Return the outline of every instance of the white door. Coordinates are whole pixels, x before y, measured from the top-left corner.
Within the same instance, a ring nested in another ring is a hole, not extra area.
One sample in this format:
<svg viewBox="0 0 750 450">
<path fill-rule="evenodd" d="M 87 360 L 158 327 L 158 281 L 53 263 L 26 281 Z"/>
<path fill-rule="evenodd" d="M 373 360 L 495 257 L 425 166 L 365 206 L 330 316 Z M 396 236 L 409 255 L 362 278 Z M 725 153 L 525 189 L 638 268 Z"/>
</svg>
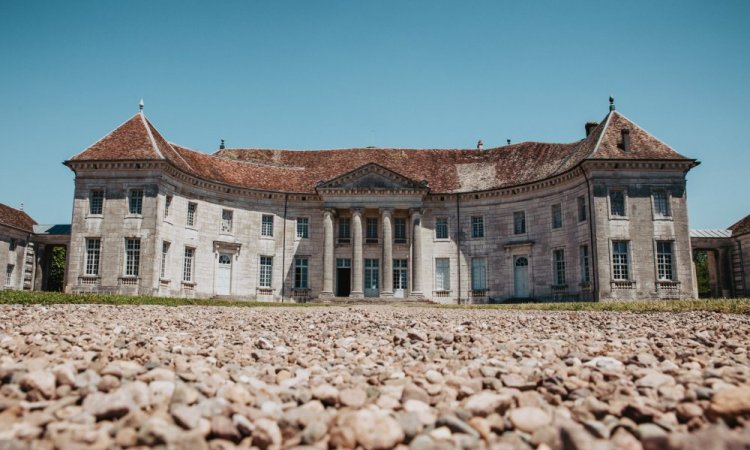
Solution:
<svg viewBox="0 0 750 450">
<path fill-rule="evenodd" d="M 365 280 L 364 293 L 366 297 L 375 297 L 379 296 L 379 259 L 365 259 Z"/>
<path fill-rule="evenodd" d="M 231 291 L 232 256 L 228 254 L 220 254 L 218 264 L 215 283 L 216 287 L 216 295 L 230 295 Z"/>
<path fill-rule="evenodd" d="M 528 285 L 528 258 L 525 256 L 516 256 L 514 262 L 514 289 L 515 291 L 514 296 L 518 298 L 526 298 L 529 296 Z"/>
<path fill-rule="evenodd" d="M 404 298 L 407 290 L 407 284 L 408 268 L 406 259 L 393 259 L 393 278 L 394 298 Z"/>
</svg>

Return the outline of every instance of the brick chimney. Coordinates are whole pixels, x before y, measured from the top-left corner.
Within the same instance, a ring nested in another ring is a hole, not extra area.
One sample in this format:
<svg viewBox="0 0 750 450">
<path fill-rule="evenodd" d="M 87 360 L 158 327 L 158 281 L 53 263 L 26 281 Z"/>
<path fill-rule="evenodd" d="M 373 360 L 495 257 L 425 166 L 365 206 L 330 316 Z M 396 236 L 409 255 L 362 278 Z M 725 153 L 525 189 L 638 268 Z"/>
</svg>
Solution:
<svg viewBox="0 0 750 450">
<path fill-rule="evenodd" d="M 631 146 L 630 129 L 628 128 L 623 128 L 621 131 L 622 141 L 621 146 L 623 150 L 623 151 L 628 152 L 631 150 Z"/>
<path fill-rule="evenodd" d="M 585 129 L 586 137 L 588 137 L 591 133 L 599 124 L 599 123 L 594 121 L 590 121 L 585 124 Z"/>
</svg>

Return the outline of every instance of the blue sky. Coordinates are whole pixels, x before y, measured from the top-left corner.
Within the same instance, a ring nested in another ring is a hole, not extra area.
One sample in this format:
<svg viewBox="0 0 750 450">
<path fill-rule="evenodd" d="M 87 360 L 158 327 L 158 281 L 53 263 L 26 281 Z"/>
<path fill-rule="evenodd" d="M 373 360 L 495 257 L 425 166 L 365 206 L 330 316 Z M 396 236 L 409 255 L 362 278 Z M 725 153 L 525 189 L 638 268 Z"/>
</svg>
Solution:
<svg viewBox="0 0 750 450">
<path fill-rule="evenodd" d="M 473 147 L 480 137 L 487 146 L 502 145 L 506 139 L 569 142 L 583 138 L 585 121 L 602 119 L 607 111 L 607 96 L 614 94 L 618 110 L 683 154 L 703 161 L 687 175 L 691 228 L 723 228 L 750 212 L 750 146 L 747 141 L 750 101 L 750 2 L 632 1 L 628 2 L 496 1 L 238 1 L 234 2 L 160 1 L 0 1 L 0 153 L 0 202 L 16 206 L 24 202 L 27 211 L 41 223 L 70 222 L 74 174 L 60 163 L 87 147 L 135 113 L 139 98 L 144 97 L 147 116 L 170 141 L 207 152 L 214 151 L 223 137 L 231 147 L 334 148 L 372 145 L 386 147 Z"/>
</svg>

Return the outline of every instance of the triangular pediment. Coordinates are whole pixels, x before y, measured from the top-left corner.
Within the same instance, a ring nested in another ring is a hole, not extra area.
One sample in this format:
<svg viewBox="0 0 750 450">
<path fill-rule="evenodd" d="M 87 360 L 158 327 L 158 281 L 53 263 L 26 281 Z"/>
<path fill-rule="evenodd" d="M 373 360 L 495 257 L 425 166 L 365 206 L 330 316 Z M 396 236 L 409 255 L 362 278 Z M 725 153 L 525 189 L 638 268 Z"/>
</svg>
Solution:
<svg viewBox="0 0 750 450">
<path fill-rule="evenodd" d="M 369 163 L 333 179 L 319 183 L 317 187 L 321 189 L 329 190 L 333 189 L 352 190 L 404 190 L 427 189 L 427 183 L 413 180 L 384 167 L 374 163 Z"/>
</svg>

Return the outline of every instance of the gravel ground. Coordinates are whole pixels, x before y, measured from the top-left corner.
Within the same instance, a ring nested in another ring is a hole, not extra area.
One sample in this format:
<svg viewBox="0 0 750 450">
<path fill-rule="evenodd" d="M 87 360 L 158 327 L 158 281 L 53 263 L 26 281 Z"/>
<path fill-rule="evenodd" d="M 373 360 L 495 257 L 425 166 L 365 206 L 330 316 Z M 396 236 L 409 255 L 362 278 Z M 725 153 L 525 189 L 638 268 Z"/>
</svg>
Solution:
<svg viewBox="0 0 750 450">
<path fill-rule="evenodd" d="M 367 306 L 319 308 L 246 308 L 130 306 L 16 306 L 0 305 L 0 449 L 91 449 L 149 447 L 184 449 L 279 448 L 448 449 L 750 449 L 750 316 L 707 313 L 657 314 L 502 311 Z"/>
</svg>

